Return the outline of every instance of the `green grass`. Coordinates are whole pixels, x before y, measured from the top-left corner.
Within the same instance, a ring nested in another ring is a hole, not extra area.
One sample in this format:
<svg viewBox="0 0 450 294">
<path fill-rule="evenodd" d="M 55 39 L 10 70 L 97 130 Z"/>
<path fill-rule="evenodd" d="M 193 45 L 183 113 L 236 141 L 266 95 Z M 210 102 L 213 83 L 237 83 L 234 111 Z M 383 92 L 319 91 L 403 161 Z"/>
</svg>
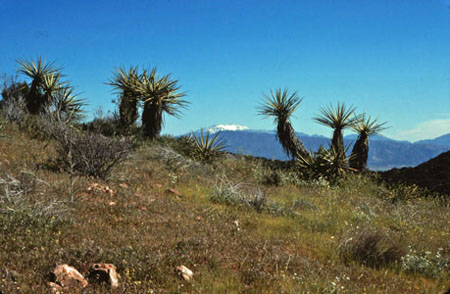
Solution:
<svg viewBox="0 0 450 294">
<path fill-rule="evenodd" d="M 418 197 L 406 197 L 392 202 L 394 191 L 368 176 L 350 176 L 333 186 L 323 182 L 310 183 L 297 178 L 291 173 L 281 169 L 273 170 L 257 159 L 239 156 L 226 156 L 211 165 L 196 162 L 168 151 L 165 140 L 151 143 L 144 140 L 128 159 L 112 170 L 110 178 L 106 181 L 79 176 L 75 177 L 49 166 L 56 159 L 55 142 L 31 137 L 6 123 L 0 138 L 0 178 L 10 184 L 0 184 L 0 289 L 4 293 L 47 293 L 47 275 L 56 264 L 67 263 L 74 266 L 84 275 L 92 262 L 107 262 L 117 265 L 121 285 L 116 293 L 441 293 L 449 288 L 450 231 L 450 210 L 448 200 Z M 363 229 L 378 231 L 387 241 L 397 243 L 411 256 L 396 263 L 373 267 L 342 255 L 342 244 Z M 227 186 L 218 184 L 225 177 L 230 185 L 240 185 L 239 195 L 245 197 L 257 190 L 265 193 L 265 202 L 260 211 L 238 202 L 216 201 L 213 195 Z M 194 280 L 188 283 L 176 276 L 175 267 L 182 264 L 194 271 Z M 85 293 L 109 293 L 108 288 L 90 286 Z M 176 189 L 182 196 L 166 192 L 170 188 Z M 169 138 L 170 145 L 176 144 L 176 139 Z M 10 191 L 23 192 L 12 197 Z M 12 177 L 20 184 L 13 186 Z"/>
</svg>

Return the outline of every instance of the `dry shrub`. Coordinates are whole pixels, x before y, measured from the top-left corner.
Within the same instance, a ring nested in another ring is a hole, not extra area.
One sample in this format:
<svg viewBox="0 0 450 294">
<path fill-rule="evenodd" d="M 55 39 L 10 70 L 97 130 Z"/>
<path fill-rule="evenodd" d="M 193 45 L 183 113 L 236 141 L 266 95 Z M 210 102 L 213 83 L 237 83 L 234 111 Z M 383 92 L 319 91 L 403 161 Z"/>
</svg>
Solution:
<svg viewBox="0 0 450 294">
<path fill-rule="evenodd" d="M 98 134 L 87 132 L 82 132 L 68 125 L 61 123 L 54 122 L 47 125 L 46 130 L 50 137 L 58 143 L 56 149 L 58 156 L 58 165 L 71 174 L 76 174 L 95 177 L 105 179 L 109 174 L 112 168 L 127 157 L 132 149 L 132 143 L 128 138 L 106 137 Z"/>
<path fill-rule="evenodd" d="M 340 255 L 346 263 L 351 260 L 355 261 L 370 267 L 377 268 L 390 265 L 400 261 L 402 256 L 405 254 L 405 250 L 401 246 L 390 239 L 380 231 L 368 228 L 367 228 L 356 231 L 349 232 L 342 240 L 339 246 Z"/>
</svg>

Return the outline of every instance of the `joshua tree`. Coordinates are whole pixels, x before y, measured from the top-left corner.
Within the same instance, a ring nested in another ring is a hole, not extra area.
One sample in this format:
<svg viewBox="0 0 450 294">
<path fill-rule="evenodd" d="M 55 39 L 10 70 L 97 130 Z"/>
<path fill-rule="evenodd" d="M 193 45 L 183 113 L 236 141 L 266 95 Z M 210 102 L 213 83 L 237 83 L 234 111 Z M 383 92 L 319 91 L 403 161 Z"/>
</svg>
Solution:
<svg viewBox="0 0 450 294">
<path fill-rule="evenodd" d="M 38 57 L 36 62 L 27 60 L 18 61 L 19 65 L 20 65 L 19 72 L 27 76 L 32 80 L 31 83 L 30 89 L 26 98 L 27 108 L 31 114 L 39 114 L 48 103 L 49 95 L 51 95 L 51 91 L 55 91 L 60 77 L 59 69 L 54 66 L 53 62 L 46 63 L 45 59 Z M 47 87 L 44 91 L 44 84 L 47 82 Z M 49 83 L 51 82 L 55 82 L 55 84 Z"/>
<path fill-rule="evenodd" d="M 270 95 L 263 95 L 266 99 L 259 109 L 259 114 L 265 116 L 274 117 L 274 121 L 277 125 L 277 136 L 285 152 L 293 158 L 308 157 L 309 155 L 303 144 L 296 135 L 290 121 L 290 117 L 297 109 L 302 101 L 298 96 L 296 91 L 290 94 L 288 89 L 276 89 L 274 93 L 271 89 Z"/>
<path fill-rule="evenodd" d="M 130 67 L 128 71 L 122 67 L 115 70 L 113 78 L 107 83 L 112 86 L 119 92 L 120 96 L 119 101 L 119 105 L 120 125 L 125 128 L 127 128 L 134 124 L 138 117 L 138 103 L 139 97 L 138 88 L 142 82 L 141 77 L 139 76 L 137 67 Z"/>
<path fill-rule="evenodd" d="M 345 158 L 345 149 L 343 139 L 343 130 L 347 128 L 352 127 L 359 121 L 359 117 L 354 116 L 355 108 L 351 106 L 352 107 L 347 108 L 345 103 L 339 103 L 338 101 L 336 108 L 331 105 L 325 108 L 320 108 L 321 116 L 315 117 L 314 120 L 319 123 L 330 127 L 334 129 L 331 145 L 331 149 L 342 158 Z"/>
<path fill-rule="evenodd" d="M 361 118 L 357 124 L 353 126 L 353 130 L 358 133 L 358 137 L 354 145 L 350 159 L 350 167 L 360 171 L 366 170 L 369 148 L 369 136 L 380 132 L 385 129 L 386 122 L 378 123 L 376 119 L 371 120 L 370 116 L 366 119 L 364 113 Z"/>
<path fill-rule="evenodd" d="M 140 96 L 144 103 L 144 107 L 142 115 L 142 125 L 144 134 L 150 139 L 154 139 L 158 137 L 162 128 L 164 120 L 164 113 L 174 116 L 178 116 L 180 113 L 180 108 L 185 108 L 189 102 L 183 99 L 186 93 L 179 92 L 180 88 L 177 84 L 178 80 L 172 80 L 169 74 L 160 78 L 156 76 L 156 68 L 154 68 L 150 71 L 144 70 L 142 77 L 142 83 L 139 88 Z"/>
</svg>

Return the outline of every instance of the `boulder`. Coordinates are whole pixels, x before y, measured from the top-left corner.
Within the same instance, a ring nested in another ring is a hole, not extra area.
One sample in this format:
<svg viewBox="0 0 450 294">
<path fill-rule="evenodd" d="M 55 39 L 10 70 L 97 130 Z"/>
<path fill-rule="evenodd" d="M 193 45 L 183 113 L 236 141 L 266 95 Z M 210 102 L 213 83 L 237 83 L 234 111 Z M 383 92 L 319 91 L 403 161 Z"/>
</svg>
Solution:
<svg viewBox="0 0 450 294">
<path fill-rule="evenodd" d="M 73 267 L 66 264 L 62 264 L 55 267 L 51 274 L 53 284 L 51 285 L 56 284 L 60 286 L 65 290 L 76 289 L 80 289 L 85 288 L 88 284 L 87 280 Z"/>
<path fill-rule="evenodd" d="M 116 267 L 112 264 L 104 263 L 97 263 L 92 265 L 90 268 L 89 275 L 88 277 L 91 282 L 103 283 L 107 283 L 109 285 L 113 288 L 117 288 L 119 285 L 118 276 L 116 271 Z"/>
</svg>

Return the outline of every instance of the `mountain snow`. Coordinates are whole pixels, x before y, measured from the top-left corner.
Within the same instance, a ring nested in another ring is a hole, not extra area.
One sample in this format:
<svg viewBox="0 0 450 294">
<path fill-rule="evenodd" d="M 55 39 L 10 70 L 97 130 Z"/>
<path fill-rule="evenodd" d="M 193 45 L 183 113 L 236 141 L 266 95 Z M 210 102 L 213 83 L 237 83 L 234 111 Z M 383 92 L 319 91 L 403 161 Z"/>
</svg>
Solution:
<svg viewBox="0 0 450 294">
<path fill-rule="evenodd" d="M 237 131 L 248 130 L 249 128 L 245 126 L 241 125 L 233 124 L 216 124 L 218 125 L 211 126 L 205 129 L 207 130 L 204 131 L 209 131 L 209 133 L 214 133 L 222 131 Z"/>
</svg>

